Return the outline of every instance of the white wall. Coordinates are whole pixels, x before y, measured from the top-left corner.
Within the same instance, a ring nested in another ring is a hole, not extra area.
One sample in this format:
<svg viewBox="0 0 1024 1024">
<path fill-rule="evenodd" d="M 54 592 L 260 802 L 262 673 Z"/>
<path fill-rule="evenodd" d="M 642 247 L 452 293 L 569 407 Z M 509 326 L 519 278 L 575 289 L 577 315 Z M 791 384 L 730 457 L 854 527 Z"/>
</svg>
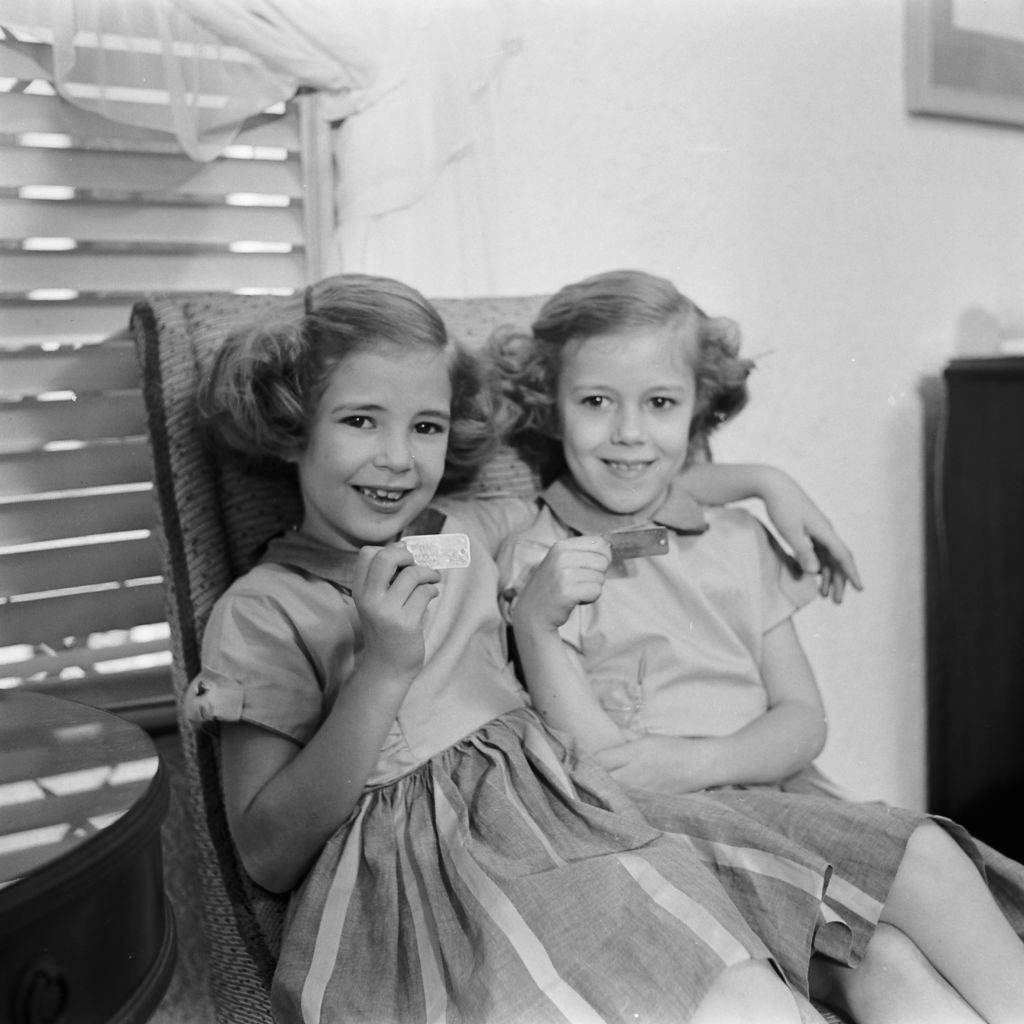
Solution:
<svg viewBox="0 0 1024 1024">
<path fill-rule="evenodd" d="M 831 737 L 819 764 L 856 793 L 920 808 L 925 795 L 923 481 L 921 377 L 939 371 L 953 353 L 961 321 L 972 309 L 1021 323 L 1024 311 L 1024 130 L 912 117 L 904 111 L 903 0 L 516 0 L 524 49 L 506 65 L 498 113 L 501 172 L 496 224 L 495 281 L 500 294 L 542 293 L 589 273 L 629 265 L 665 274 L 710 312 L 732 315 L 745 327 L 747 353 L 760 356 L 748 410 L 719 436 L 717 459 L 770 461 L 790 471 L 820 501 L 855 551 L 868 588 L 837 608 L 821 602 L 799 615 L 798 626 L 818 673 L 831 719 Z"/>
</svg>

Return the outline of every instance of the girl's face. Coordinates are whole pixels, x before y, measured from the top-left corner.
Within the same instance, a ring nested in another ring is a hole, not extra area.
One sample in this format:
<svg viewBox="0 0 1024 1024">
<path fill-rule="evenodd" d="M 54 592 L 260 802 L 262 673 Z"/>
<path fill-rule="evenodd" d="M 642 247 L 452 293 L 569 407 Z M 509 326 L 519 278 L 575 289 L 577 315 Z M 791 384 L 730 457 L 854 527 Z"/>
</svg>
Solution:
<svg viewBox="0 0 1024 1024">
<path fill-rule="evenodd" d="M 568 343 L 563 352 L 557 392 L 557 404 L 565 459 L 576 484 L 598 504 L 617 514 L 653 513 L 684 464 L 687 452 L 689 427 L 696 395 L 696 383 L 686 346 L 680 341 L 678 328 L 652 327 L 603 334 Z"/>
<path fill-rule="evenodd" d="M 310 423 L 306 449 L 295 458 L 304 505 L 303 531 L 336 548 L 390 543 L 429 504 L 443 475 L 449 431 L 452 393 L 446 353 L 437 350 L 405 349 L 389 345 L 381 351 L 358 351 L 347 356 L 335 369 Z"/>
</svg>

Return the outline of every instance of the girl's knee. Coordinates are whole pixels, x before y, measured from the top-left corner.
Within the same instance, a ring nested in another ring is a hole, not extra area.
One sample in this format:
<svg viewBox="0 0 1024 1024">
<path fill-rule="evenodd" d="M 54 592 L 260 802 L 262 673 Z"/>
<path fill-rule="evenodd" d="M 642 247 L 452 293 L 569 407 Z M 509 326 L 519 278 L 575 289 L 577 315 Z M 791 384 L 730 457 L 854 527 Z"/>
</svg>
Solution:
<svg viewBox="0 0 1024 1024">
<path fill-rule="evenodd" d="M 915 943 L 899 929 L 881 922 L 876 928 L 866 949 L 864 957 L 857 970 L 863 978 L 871 977 L 873 983 L 901 984 L 931 969 L 927 959 Z"/>
<path fill-rule="evenodd" d="M 795 1000 L 779 976 L 766 961 L 750 960 L 726 968 L 717 978 L 692 1019 L 692 1024 L 734 1024 L 737 1020 L 754 1024 L 799 1024 L 800 1016 Z"/>
<path fill-rule="evenodd" d="M 818 955 L 812 958 L 809 976 L 812 996 L 849 1013 L 850 1004 L 861 993 L 885 991 L 904 984 L 927 967 L 927 961 L 916 945 L 899 929 L 883 922 L 878 924 L 859 963 L 854 968 Z"/>
<path fill-rule="evenodd" d="M 881 922 L 876 928 L 859 963 L 854 968 L 818 955 L 812 958 L 809 977 L 812 996 L 850 1016 L 854 1016 L 853 1007 L 863 1007 L 865 999 L 900 991 L 927 970 L 927 962 L 918 947 L 899 929 Z"/>
<path fill-rule="evenodd" d="M 916 870 L 927 873 L 926 877 L 943 877 L 936 873 L 948 868 L 955 862 L 963 863 L 971 861 L 950 834 L 934 821 L 925 821 L 915 828 L 908 840 L 904 857 L 904 861 L 912 864 Z"/>
</svg>

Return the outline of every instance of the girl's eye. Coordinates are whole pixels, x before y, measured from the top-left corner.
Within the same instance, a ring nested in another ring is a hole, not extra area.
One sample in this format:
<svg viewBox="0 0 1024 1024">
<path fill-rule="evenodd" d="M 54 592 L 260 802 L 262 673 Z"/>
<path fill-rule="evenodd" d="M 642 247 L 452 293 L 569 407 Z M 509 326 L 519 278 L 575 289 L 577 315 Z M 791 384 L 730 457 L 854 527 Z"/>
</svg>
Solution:
<svg viewBox="0 0 1024 1024">
<path fill-rule="evenodd" d="M 426 421 L 415 424 L 414 429 L 415 433 L 423 435 L 435 435 L 445 433 L 447 429 L 445 425 L 438 422 Z"/>
<path fill-rule="evenodd" d="M 602 395 L 590 395 L 585 397 L 581 400 L 581 404 L 589 408 L 600 408 L 604 406 L 608 403 L 607 397 Z"/>
<path fill-rule="evenodd" d="M 658 410 L 671 408 L 677 404 L 675 399 L 665 396 L 655 396 L 650 400 L 653 407 Z"/>
<path fill-rule="evenodd" d="M 357 429 L 370 429 L 375 425 L 369 416 L 361 415 L 350 415 L 341 418 L 339 422 L 344 425 Z"/>
</svg>

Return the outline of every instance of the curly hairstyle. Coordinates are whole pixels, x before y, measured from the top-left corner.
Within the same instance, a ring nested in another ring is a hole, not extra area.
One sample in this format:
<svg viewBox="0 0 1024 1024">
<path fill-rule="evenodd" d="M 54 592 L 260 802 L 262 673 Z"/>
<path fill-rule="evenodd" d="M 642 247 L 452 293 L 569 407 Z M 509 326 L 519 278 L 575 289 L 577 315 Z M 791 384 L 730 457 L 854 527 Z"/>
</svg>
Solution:
<svg viewBox="0 0 1024 1024">
<path fill-rule="evenodd" d="M 334 370 L 351 354 L 389 344 L 403 348 L 422 347 L 446 352 L 452 389 L 451 427 L 441 490 L 457 489 L 469 483 L 499 443 L 489 390 L 484 385 L 478 361 L 451 341 L 439 313 L 419 292 L 393 279 L 353 274 L 330 277 L 306 289 L 304 309 L 286 308 L 274 319 L 242 325 L 227 336 L 197 394 L 198 412 L 212 442 L 256 472 L 291 472 L 288 461 L 305 449 L 309 426 Z"/>
<path fill-rule="evenodd" d="M 557 412 L 557 387 L 565 346 L 576 340 L 647 327 L 675 327 L 680 344 L 686 347 L 696 382 L 696 399 L 690 426 L 688 463 L 710 459 L 709 434 L 743 408 L 748 398 L 746 382 L 754 363 L 739 356 L 741 337 L 738 325 L 726 317 L 710 317 L 665 279 L 636 270 L 618 270 L 599 274 L 562 288 L 543 305 L 529 332 L 503 326 L 491 336 L 487 351 L 490 384 L 496 397 L 496 417 L 502 435 L 547 482 L 565 470 Z"/>
</svg>

